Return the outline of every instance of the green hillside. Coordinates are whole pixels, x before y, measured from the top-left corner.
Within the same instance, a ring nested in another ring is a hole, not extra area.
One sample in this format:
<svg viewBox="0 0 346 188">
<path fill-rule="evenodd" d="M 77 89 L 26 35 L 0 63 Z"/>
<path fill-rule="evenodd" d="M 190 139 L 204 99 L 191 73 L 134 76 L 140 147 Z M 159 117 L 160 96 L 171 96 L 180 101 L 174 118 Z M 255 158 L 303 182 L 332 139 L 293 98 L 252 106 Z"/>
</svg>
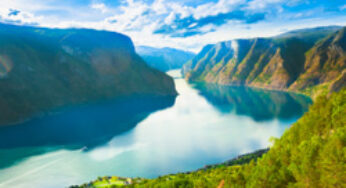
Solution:
<svg viewBox="0 0 346 188">
<path fill-rule="evenodd" d="M 159 96 L 176 95 L 173 79 L 163 73 L 149 67 L 135 52 L 131 39 L 124 35 L 112 32 L 100 31 L 85 29 L 50 29 L 0 24 L 0 108 L 2 112 L 0 116 L 0 125 L 6 125 L 15 123 L 63 106 L 133 95 L 152 95 Z"/>
<path fill-rule="evenodd" d="M 244 85 L 270 89 L 287 90 L 305 93 L 314 97 L 321 92 L 338 91 L 342 85 L 345 85 L 343 72 L 346 68 L 346 47 L 345 49 L 346 41 L 345 28 L 330 27 L 294 31 L 271 38 L 239 39 L 207 46 L 196 56 L 184 66 L 183 72 L 187 80 L 194 82 L 208 82 L 226 85 Z M 337 81 L 338 86 L 331 86 Z"/>
<path fill-rule="evenodd" d="M 346 187 L 346 119 L 345 115 L 346 111 L 346 88 L 339 92 L 335 93 L 328 97 L 325 95 L 318 97 L 307 113 L 288 129 L 280 139 L 273 139 L 273 145 L 267 153 L 262 156 L 263 153 L 256 153 L 240 157 L 232 162 L 213 166 L 193 172 L 167 175 L 155 179 L 129 178 L 105 177 L 79 187 L 122 187 L 128 185 L 128 187 L 222 187 L 322 187 Z M 248 159 L 256 159 L 244 165 L 242 161 L 248 161 Z"/>
</svg>

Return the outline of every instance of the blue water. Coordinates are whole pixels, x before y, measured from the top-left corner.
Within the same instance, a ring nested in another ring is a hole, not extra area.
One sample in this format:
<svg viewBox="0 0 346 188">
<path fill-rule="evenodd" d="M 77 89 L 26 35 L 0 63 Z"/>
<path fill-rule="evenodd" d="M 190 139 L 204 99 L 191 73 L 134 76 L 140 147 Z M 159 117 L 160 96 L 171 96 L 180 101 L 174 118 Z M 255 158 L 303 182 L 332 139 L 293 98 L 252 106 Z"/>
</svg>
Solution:
<svg viewBox="0 0 346 188">
<path fill-rule="evenodd" d="M 270 146 L 269 137 L 278 137 L 307 110 L 312 100 L 303 96 L 290 93 L 240 87 L 221 86 L 209 84 L 187 84 L 185 80 L 181 78 L 178 70 L 169 72 L 175 79 L 176 88 L 179 94 L 177 98 L 163 98 L 143 96 L 114 101 L 105 101 L 97 103 L 63 109 L 44 117 L 34 119 L 19 125 L 0 128 L 0 187 L 45 187 L 66 187 L 70 185 L 85 183 L 100 176 L 113 175 L 131 177 L 140 176 L 150 178 L 165 174 L 194 170 L 209 164 L 219 163 L 241 154 Z"/>
</svg>

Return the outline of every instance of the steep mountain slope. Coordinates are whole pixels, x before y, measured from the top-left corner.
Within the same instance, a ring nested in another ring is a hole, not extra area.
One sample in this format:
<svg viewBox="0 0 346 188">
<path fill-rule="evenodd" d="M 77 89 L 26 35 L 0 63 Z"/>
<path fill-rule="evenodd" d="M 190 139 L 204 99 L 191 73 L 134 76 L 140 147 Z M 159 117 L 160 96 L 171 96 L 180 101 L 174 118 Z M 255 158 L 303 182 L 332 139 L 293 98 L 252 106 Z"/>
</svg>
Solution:
<svg viewBox="0 0 346 188">
<path fill-rule="evenodd" d="M 223 42 L 213 45 L 208 45 L 196 56 L 184 66 L 183 71 L 186 78 L 190 81 L 203 81 L 229 85 L 245 85 L 271 89 L 299 91 L 308 94 L 316 95 L 317 91 L 324 87 L 324 91 L 335 88 L 328 85 L 339 79 L 338 85 L 344 85 L 342 74 L 346 67 L 345 50 L 346 41 L 345 28 L 338 29 L 338 27 L 327 27 L 325 28 L 320 28 L 300 30 L 287 33 L 276 37 L 269 38 L 242 39 Z"/>
<path fill-rule="evenodd" d="M 0 125 L 15 123 L 58 107 L 106 99 L 134 95 L 176 96 L 173 80 L 163 73 L 148 67 L 145 63 L 135 52 L 132 42 L 128 37 L 118 33 L 83 29 L 51 29 L 17 26 L 0 24 L 0 108 L 2 112 L 0 116 Z"/>
<path fill-rule="evenodd" d="M 337 33 L 326 38 L 319 42 L 312 48 L 306 53 L 306 60 L 304 64 L 304 70 L 302 74 L 298 78 L 290 87 L 290 89 L 295 90 L 306 89 L 315 85 L 324 84 L 328 86 L 332 82 L 339 78 L 340 76 L 343 77 L 342 74 L 345 74 L 346 62 L 346 27 L 337 32 Z"/>
<path fill-rule="evenodd" d="M 346 148 L 345 144 L 346 136 L 346 119 L 345 115 L 346 111 L 346 88 L 329 96 L 324 95 L 317 98 L 314 104 L 310 107 L 309 111 L 287 130 L 280 139 L 275 139 L 273 145 L 267 153 L 263 155 L 257 152 L 251 155 L 246 155 L 224 164 L 216 165 L 193 172 L 175 174 L 162 176 L 154 179 L 145 179 L 141 178 L 129 179 L 120 179 L 123 184 L 117 184 L 119 179 L 106 177 L 84 185 L 74 187 L 103 187 L 107 186 L 120 187 L 126 185 L 129 187 L 165 187 L 169 188 L 182 187 L 264 187 L 345 187 L 346 183 L 346 156 Z M 254 160 L 247 164 L 242 164 L 242 161 L 247 161 L 249 158 Z"/>
<path fill-rule="evenodd" d="M 183 64 L 184 64 L 195 56 L 195 54 L 191 52 L 176 49 L 172 48 L 156 48 L 145 46 L 137 46 L 136 48 L 136 52 L 143 58 L 148 65 L 159 70 L 164 71 L 169 71 L 167 70 L 182 68 Z"/>
</svg>

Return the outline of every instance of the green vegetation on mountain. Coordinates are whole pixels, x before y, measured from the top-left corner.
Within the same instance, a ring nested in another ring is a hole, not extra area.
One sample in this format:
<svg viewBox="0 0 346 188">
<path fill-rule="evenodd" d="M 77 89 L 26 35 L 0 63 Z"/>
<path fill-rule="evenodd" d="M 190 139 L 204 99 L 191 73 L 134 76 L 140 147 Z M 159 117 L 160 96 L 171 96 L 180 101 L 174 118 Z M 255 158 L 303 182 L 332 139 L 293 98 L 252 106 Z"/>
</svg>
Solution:
<svg viewBox="0 0 346 188">
<path fill-rule="evenodd" d="M 176 95 L 173 79 L 161 72 L 151 68 L 136 54 L 131 39 L 124 35 L 112 32 L 100 31 L 85 29 L 50 29 L 0 24 L 0 107 L 1 111 L 0 118 L 0 125 L 13 124 L 62 106 L 78 104 L 99 100 L 110 99 L 134 95 L 150 95 L 161 96 Z"/>
<path fill-rule="evenodd" d="M 256 154 L 250 158 L 257 159 L 245 164 L 241 163 L 231 163 L 231 166 L 224 164 L 198 170 L 194 172 L 167 175 L 154 179 L 146 179 L 136 178 L 121 185 L 113 183 L 110 178 L 101 178 L 92 183 L 83 185 L 82 187 L 122 187 L 127 185 L 129 187 L 173 187 L 247 187 L 346 187 L 346 133 L 346 88 L 329 96 L 325 95 L 318 97 L 307 113 L 288 129 L 280 139 L 273 139 L 273 145 L 268 152 L 259 158 Z"/>
<path fill-rule="evenodd" d="M 72 188 L 97 188 L 118 187 L 124 187 L 125 185 L 136 184 L 143 184 L 148 182 L 148 179 L 140 178 L 125 178 L 114 176 L 110 176 L 106 177 L 100 177 L 96 180 L 79 186 L 77 185 L 69 187 Z M 248 163 L 253 160 L 256 160 L 268 151 L 268 149 L 263 149 L 250 153 L 241 155 L 235 158 L 225 162 L 219 164 L 209 165 L 206 166 L 198 170 L 199 171 L 217 170 L 217 169 L 230 166 L 236 165 L 240 165 Z M 174 180 L 176 176 L 172 174 L 167 177 L 172 177 Z M 195 172 L 186 172 L 182 174 L 186 175 Z"/>
<path fill-rule="evenodd" d="M 331 91 L 337 91 L 346 84 L 344 74 L 346 67 L 346 36 L 345 32 L 346 28 L 332 27 L 309 29 L 294 31 L 271 38 L 242 39 L 223 42 L 213 45 L 208 45 L 198 54 L 184 66 L 183 73 L 189 81 L 202 81 L 228 85 L 244 85 L 263 88 L 294 91 L 303 93 L 314 97 L 321 93 L 327 93 Z"/>
<path fill-rule="evenodd" d="M 184 64 L 195 56 L 195 54 L 191 52 L 176 49 L 172 48 L 156 48 L 145 46 L 138 46 L 137 48 L 136 46 L 136 51 L 144 60 L 148 65 L 156 69 L 163 71 L 167 71 L 173 69 L 178 69 L 182 68 Z"/>
</svg>

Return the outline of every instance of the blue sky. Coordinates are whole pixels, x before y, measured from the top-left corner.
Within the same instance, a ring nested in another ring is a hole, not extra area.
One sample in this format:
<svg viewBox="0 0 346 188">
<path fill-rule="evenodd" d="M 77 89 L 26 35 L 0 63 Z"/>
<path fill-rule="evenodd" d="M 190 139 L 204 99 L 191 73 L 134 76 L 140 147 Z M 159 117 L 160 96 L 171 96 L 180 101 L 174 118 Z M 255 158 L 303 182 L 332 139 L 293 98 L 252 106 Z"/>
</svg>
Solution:
<svg viewBox="0 0 346 188">
<path fill-rule="evenodd" d="M 346 25 L 346 1 L 342 0 L 0 0 L 0 22 L 13 23 L 13 24 L 63 28 L 72 27 L 81 27 L 116 31 L 130 36 L 136 45 L 146 45 L 156 47 L 163 47 L 167 46 L 194 51 L 200 50 L 203 45 L 236 38 L 264 37 L 276 35 L 289 30 L 310 27 L 332 25 Z"/>
</svg>

